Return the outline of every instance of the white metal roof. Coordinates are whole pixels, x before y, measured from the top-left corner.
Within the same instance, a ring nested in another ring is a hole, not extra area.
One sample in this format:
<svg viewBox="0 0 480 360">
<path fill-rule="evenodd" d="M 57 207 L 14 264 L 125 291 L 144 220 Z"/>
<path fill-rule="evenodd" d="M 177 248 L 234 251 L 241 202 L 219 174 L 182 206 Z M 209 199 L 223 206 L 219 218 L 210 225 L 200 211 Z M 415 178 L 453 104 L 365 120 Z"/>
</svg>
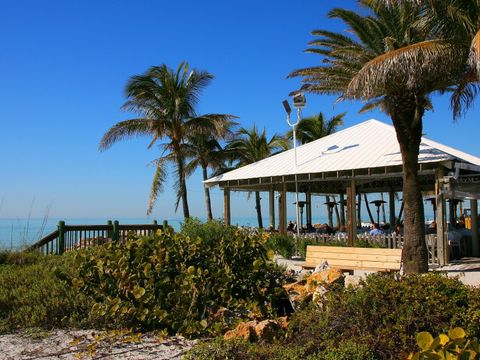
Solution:
<svg viewBox="0 0 480 360">
<path fill-rule="evenodd" d="M 371 119 L 323 138 L 297 147 L 297 168 L 294 163 L 294 149 L 289 150 L 204 181 L 207 185 L 212 186 L 222 181 L 251 179 L 255 178 L 338 171 L 401 165 L 402 161 L 399 146 L 394 127 L 374 119 Z M 420 148 L 419 163 L 428 163 L 455 160 L 462 161 L 473 165 L 480 166 L 480 158 L 422 137 Z"/>
</svg>

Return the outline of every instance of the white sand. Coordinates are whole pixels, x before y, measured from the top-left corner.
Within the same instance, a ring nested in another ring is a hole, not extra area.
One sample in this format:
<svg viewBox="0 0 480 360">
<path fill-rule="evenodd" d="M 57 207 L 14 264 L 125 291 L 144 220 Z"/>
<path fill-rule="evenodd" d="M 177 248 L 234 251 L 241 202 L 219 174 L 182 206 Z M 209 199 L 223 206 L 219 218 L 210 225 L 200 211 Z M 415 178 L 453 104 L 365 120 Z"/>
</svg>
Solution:
<svg viewBox="0 0 480 360">
<path fill-rule="evenodd" d="M 196 343 L 181 337 L 170 337 L 163 339 L 153 334 L 142 334 L 140 339 L 131 339 L 112 336 L 106 336 L 101 333 L 87 330 L 76 331 L 56 330 L 41 337 L 22 334 L 12 334 L 0 336 L 0 360 L 21 360 L 86 359 L 153 359 L 179 359 Z M 94 338 L 100 336 L 100 340 Z"/>
</svg>

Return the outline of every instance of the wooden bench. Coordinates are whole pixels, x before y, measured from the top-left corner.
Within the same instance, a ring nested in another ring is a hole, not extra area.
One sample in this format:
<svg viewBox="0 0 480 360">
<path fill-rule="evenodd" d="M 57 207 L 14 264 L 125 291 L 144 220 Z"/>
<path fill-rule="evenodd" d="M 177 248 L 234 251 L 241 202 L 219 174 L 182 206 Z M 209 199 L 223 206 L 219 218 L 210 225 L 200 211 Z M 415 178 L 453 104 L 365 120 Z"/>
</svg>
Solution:
<svg viewBox="0 0 480 360">
<path fill-rule="evenodd" d="M 317 246 L 311 245 L 307 246 L 306 261 L 302 265 L 303 268 L 308 269 L 314 268 L 326 260 L 330 267 L 350 271 L 357 270 L 380 271 L 400 271 L 402 249 L 370 248 L 348 247 Z"/>
</svg>

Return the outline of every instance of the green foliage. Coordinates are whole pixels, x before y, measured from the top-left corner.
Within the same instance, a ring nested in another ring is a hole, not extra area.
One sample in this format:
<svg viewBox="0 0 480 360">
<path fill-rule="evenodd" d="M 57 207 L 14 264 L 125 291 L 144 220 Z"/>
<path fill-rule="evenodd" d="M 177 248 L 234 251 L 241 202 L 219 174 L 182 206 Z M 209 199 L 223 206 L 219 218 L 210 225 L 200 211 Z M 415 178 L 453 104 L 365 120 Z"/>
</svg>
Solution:
<svg viewBox="0 0 480 360">
<path fill-rule="evenodd" d="M 69 279 L 74 269 L 73 259 L 70 255 L 61 256 L 45 256 L 40 254 L 18 253 L 9 253 L 7 257 L 3 258 L 4 264 L 0 266 L 0 332 L 6 332 L 15 330 L 19 328 L 23 329 L 36 327 L 49 328 L 65 326 L 77 326 L 84 323 L 91 305 L 86 297 L 72 289 Z"/>
<path fill-rule="evenodd" d="M 432 335 L 428 332 L 422 332 L 418 333 L 416 338 L 420 351 L 416 353 L 411 353 L 408 358 L 410 360 L 435 360 L 448 359 L 467 360 L 480 359 L 480 346 L 477 339 L 470 339 L 462 328 L 459 327 L 448 330 L 448 334 L 441 334 L 434 339 Z"/>
<path fill-rule="evenodd" d="M 23 265 L 34 264 L 42 261 L 45 259 L 44 255 L 38 252 L 31 252 L 9 251 L 0 251 L 0 265 Z"/>
<path fill-rule="evenodd" d="M 280 280 L 283 275 L 280 268 L 270 261 L 264 238 L 257 235 L 248 235 L 237 229 L 222 226 L 215 221 L 203 225 L 196 220 L 186 222 L 181 233 L 161 232 L 151 237 L 135 237 L 122 244 L 111 243 L 98 248 L 78 253 L 79 273 L 73 284 L 82 292 L 92 297 L 95 302 L 92 308 L 93 315 L 105 318 L 112 326 L 130 326 L 143 329 L 166 329 L 171 333 L 179 332 L 187 336 L 200 334 L 217 333 L 224 327 L 210 316 L 218 307 L 225 307 L 231 310 L 249 309 L 264 315 L 274 313 L 276 300 L 284 294 Z"/>
<path fill-rule="evenodd" d="M 186 360 L 194 360 L 198 359 L 207 360 L 222 360 L 226 359 L 245 360 L 307 360 L 316 358 L 306 356 L 301 347 L 286 347 L 279 343 L 269 344 L 261 344 L 263 343 L 252 344 L 239 339 L 229 340 L 228 341 L 218 338 L 212 341 L 201 343 L 189 351 L 184 358 Z"/>
<path fill-rule="evenodd" d="M 341 289 L 337 288 L 326 295 L 322 309 L 311 307 L 295 315 L 290 324 L 288 341 L 293 344 L 301 344 L 310 343 L 313 349 L 322 348 L 330 341 L 336 343 L 353 338 L 359 344 L 366 345 L 378 358 L 405 358 L 415 342 L 415 334 L 421 331 L 441 332 L 456 326 L 462 326 L 471 334 L 477 337 L 480 333 L 479 315 L 480 311 L 480 290 L 466 286 L 458 281 L 438 274 L 414 275 L 405 276 L 401 281 L 395 280 L 393 276 L 385 274 L 376 274 L 368 277 L 362 287 L 358 289 L 351 288 Z"/>
</svg>

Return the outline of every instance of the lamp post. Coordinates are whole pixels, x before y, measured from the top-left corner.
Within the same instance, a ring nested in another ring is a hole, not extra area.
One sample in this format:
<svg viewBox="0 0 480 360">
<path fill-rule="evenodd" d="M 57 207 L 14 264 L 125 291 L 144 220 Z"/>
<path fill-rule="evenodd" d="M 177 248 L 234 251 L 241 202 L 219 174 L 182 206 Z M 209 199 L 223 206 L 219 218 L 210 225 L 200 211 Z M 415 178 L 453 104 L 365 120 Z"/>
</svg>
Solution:
<svg viewBox="0 0 480 360">
<path fill-rule="evenodd" d="M 377 208 L 377 223 L 379 226 L 379 218 L 380 206 L 385 203 L 387 202 L 383 200 L 373 200 L 375 201 L 370 201 L 370 203 L 375 205 Z"/>
<path fill-rule="evenodd" d="M 299 195 L 298 191 L 297 170 L 297 161 L 296 138 L 296 127 L 300 121 L 301 117 L 301 109 L 305 107 L 306 101 L 304 94 L 300 92 L 293 95 L 293 104 L 297 111 L 297 121 L 292 123 L 291 120 L 291 108 L 287 99 L 283 101 L 283 105 L 287 114 L 287 123 L 292 129 L 293 136 L 294 156 L 295 173 L 294 176 L 295 188 L 295 192 L 296 218 L 297 228 L 296 235 L 297 239 L 296 244 L 296 254 L 298 257 L 298 239 L 300 235 L 299 223 Z"/>
</svg>

